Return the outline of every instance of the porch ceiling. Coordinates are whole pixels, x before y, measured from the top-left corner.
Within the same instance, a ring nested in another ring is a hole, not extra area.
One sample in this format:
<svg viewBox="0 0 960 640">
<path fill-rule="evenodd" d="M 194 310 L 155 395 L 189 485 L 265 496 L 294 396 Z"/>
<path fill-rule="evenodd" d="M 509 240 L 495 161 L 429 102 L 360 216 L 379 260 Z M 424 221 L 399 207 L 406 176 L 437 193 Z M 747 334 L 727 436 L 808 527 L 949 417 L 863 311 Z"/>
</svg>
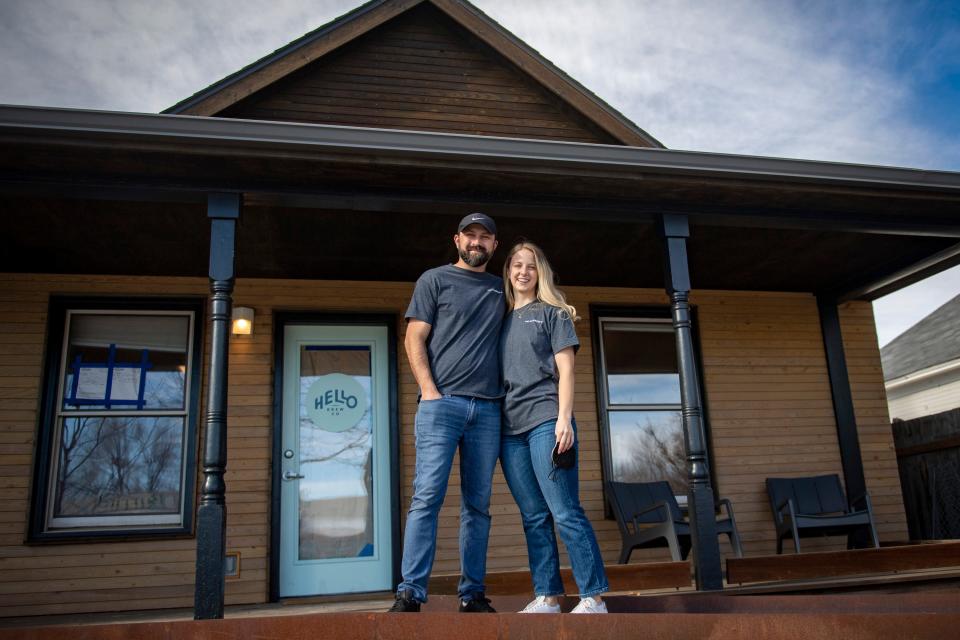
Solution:
<svg viewBox="0 0 960 640">
<path fill-rule="evenodd" d="M 194 203 L 13 196 L 5 195 L 0 197 L 4 233 L 11 249 L 0 256 L 0 271 L 18 272 L 206 276 L 210 228 L 203 203 Z M 413 281 L 425 268 L 456 260 L 451 238 L 462 209 L 449 213 L 401 211 L 368 211 L 247 205 L 238 230 L 237 269 L 238 277 Z M 688 251 L 694 288 L 821 292 L 842 285 L 850 286 L 917 261 L 956 242 L 950 238 L 775 228 L 744 228 L 693 223 Z M 497 213 L 501 245 L 491 266 L 498 273 L 509 244 L 522 236 L 539 242 L 549 252 L 562 285 L 662 288 L 661 246 L 654 223 L 650 219 L 597 221 L 524 216 L 516 212 Z"/>
<path fill-rule="evenodd" d="M 11 250 L 0 259 L 2 271 L 205 276 L 209 230 L 204 201 L 209 191 L 242 191 L 246 203 L 238 235 L 238 276 L 412 281 L 427 267 L 453 259 L 451 237 L 458 217 L 479 208 L 497 217 L 502 244 L 524 235 L 544 245 L 555 263 L 562 285 L 662 287 L 663 281 L 655 214 L 666 212 L 688 213 L 691 219 L 690 260 L 694 288 L 847 292 L 889 277 L 925 260 L 929 272 L 960 262 L 960 174 L 632 148 L 337 127 L 136 114 L 0 107 L 0 168 L 0 219 Z M 879 289 L 867 287 L 861 295 L 874 297 Z"/>
</svg>

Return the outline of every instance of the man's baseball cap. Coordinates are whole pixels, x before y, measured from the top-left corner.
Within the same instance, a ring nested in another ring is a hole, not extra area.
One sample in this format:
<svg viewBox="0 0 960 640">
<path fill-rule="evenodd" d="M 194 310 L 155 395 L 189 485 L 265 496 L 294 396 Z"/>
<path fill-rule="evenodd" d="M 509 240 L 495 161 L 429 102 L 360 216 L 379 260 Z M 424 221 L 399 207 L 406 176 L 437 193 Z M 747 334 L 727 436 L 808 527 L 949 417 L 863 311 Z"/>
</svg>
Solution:
<svg viewBox="0 0 960 640">
<path fill-rule="evenodd" d="M 493 219 L 483 213 L 475 212 L 476 213 L 471 213 L 463 217 L 458 226 L 458 233 L 462 231 L 468 226 L 472 224 L 479 224 L 492 234 L 496 235 L 497 231 L 496 225 Z"/>
</svg>

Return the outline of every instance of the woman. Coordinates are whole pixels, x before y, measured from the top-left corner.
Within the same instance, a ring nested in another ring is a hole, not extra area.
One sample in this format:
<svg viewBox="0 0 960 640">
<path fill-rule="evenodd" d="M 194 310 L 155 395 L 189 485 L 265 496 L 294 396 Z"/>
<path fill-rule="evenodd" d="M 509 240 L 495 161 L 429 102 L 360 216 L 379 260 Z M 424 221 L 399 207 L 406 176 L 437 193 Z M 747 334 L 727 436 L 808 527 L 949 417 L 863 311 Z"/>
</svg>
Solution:
<svg viewBox="0 0 960 640">
<path fill-rule="evenodd" d="M 581 599 L 572 613 L 607 613 L 601 595 L 609 589 L 602 560 L 593 530 L 579 502 L 577 464 L 569 468 L 553 467 L 554 449 L 560 454 L 576 447 L 576 427 L 572 412 L 574 393 L 574 356 L 579 344 L 573 325 L 577 313 L 553 283 L 553 273 L 541 249 L 530 242 L 521 242 L 512 247 L 504 267 L 505 291 L 509 313 L 504 321 L 500 345 L 506 397 L 504 401 L 501 446 L 501 464 L 509 487 L 521 510 L 536 598 L 520 613 L 560 613 L 558 596 L 563 594 L 554 522 L 567 549 Z"/>
</svg>

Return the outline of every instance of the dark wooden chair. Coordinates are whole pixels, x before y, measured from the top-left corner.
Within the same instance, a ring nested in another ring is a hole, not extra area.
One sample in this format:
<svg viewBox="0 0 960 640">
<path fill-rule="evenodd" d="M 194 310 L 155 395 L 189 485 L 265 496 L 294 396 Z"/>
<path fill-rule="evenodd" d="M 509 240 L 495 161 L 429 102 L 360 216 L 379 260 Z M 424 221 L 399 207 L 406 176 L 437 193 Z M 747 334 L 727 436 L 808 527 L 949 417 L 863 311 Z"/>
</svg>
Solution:
<svg viewBox="0 0 960 640">
<path fill-rule="evenodd" d="M 668 546 L 674 562 L 686 559 L 691 549 L 690 525 L 685 508 L 679 506 L 668 481 L 645 483 L 607 482 L 608 496 L 618 523 L 622 539 L 622 547 L 618 563 L 627 564 L 633 549 L 640 548 Z M 718 504 L 726 507 L 728 517 L 716 521 L 718 534 L 727 534 L 737 557 L 742 557 L 742 549 L 731 503 L 726 499 L 721 499 Z"/>
<path fill-rule="evenodd" d="M 837 474 L 819 476 L 791 478 L 766 478 L 766 485 L 777 533 L 777 553 L 782 554 L 783 538 L 792 537 L 796 553 L 800 553 L 799 537 L 835 535 L 848 535 L 848 549 L 853 547 L 857 536 L 868 535 L 872 538 L 873 546 L 879 547 L 869 494 L 865 492 L 848 501 Z"/>
</svg>

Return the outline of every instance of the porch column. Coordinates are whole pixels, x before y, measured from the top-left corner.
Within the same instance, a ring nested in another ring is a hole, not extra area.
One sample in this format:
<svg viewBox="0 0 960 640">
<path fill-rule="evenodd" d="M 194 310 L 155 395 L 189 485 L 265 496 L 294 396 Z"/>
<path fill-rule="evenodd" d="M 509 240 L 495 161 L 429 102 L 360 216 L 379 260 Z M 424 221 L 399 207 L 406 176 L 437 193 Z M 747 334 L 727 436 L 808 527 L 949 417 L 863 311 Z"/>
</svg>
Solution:
<svg viewBox="0 0 960 640">
<path fill-rule="evenodd" d="M 666 288 L 672 303 L 672 320 L 676 339 L 683 425 L 686 449 L 689 490 L 688 497 L 696 586 L 698 590 L 722 590 L 722 567 L 716 528 L 715 506 L 706 453 L 706 440 L 702 415 L 696 356 L 694 348 L 688 298 L 690 287 L 686 242 L 689 232 L 687 215 L 663 214 L 660 221 L 660 228 L 664 243 L 664 265 Z"/>
<path fill-rule="evenodd" d="M 227 390 L 229 343 L 234 277 L 235 231 L 241 203 L 239 194 L 216 193 L 208 195 L 208 216 L 211 220 L 211 231 L 209 273 L 211 294 L 210 313 L 211 350 L 208 373 L 203 460 L 203 480 L 197 516 L 197 548 L 194 615 L 196 619 L 223 618 L 225 585 L 224 567 L 225 563 L 226 516 L 224 479 L 227 451 Z"/>
<path fill-rule="evenodd" d="M 845 487 L 848 497 L 862 495 L 866 489 L 866 485 L 852 397 L 843 344 L 837 300 L 830 296 L 818 295 L 817 300 L 837 431 Z"/>
</svg>

